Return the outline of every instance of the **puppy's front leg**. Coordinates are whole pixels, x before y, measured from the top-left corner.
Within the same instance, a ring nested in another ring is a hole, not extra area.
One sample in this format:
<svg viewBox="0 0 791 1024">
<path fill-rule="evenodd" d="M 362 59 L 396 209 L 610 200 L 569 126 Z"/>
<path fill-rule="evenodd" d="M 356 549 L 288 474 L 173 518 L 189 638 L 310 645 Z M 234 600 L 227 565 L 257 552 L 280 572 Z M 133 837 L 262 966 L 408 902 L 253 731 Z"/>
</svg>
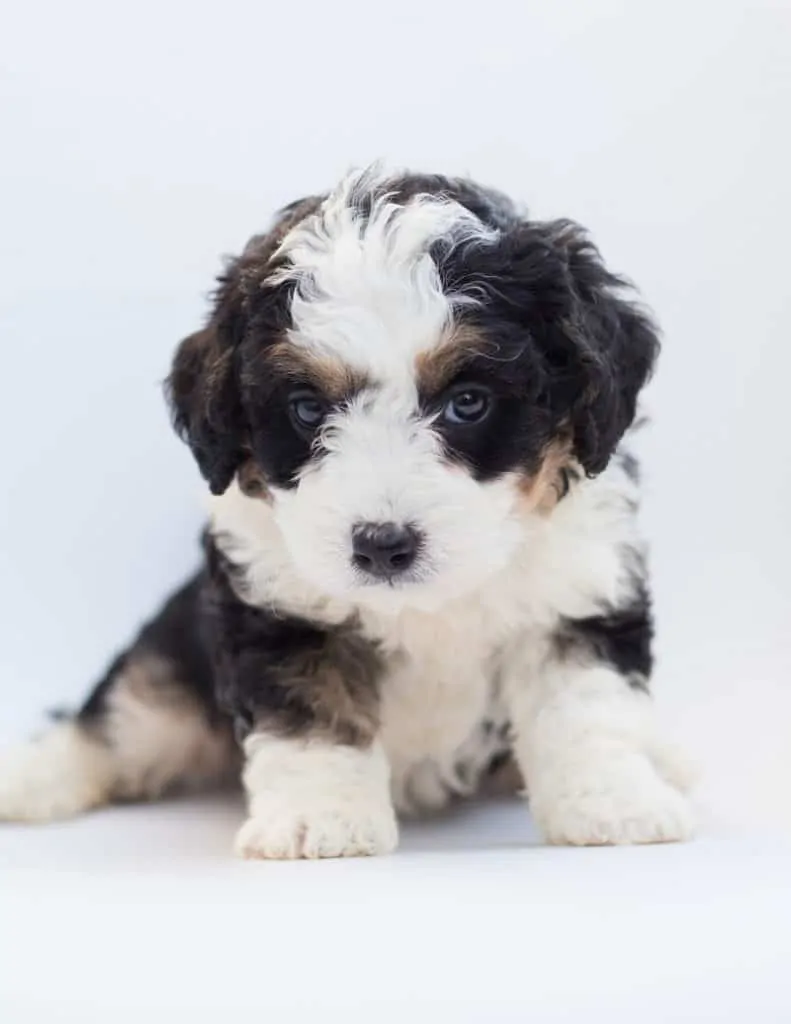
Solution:
<svg viewBox="0 0 791 1024">
<path fill-rule="evenodd" d="M 235 593 L 237 579 L 229 563 L 210 545 L 208 587 L 204 604 L 204 633 L 214 667 L 218 702 L 235 720 L 245 756 L 244 781 L 249 803 L 249 816 L 236 837 L 236 850 L 241 856 L 278 859 L 333 857 L 387 853 L 397 844 L 397 828 L 390 792 L 389 765 L 379 740 L 379 687 L 385 666 L 377 649 L 349 622 L 323 624 L 247 603 Z"/>
<path fill-rule="evenodd" d="M 508 660 L 507 689 L 515 737 L 515 750 L 526 784 L 533 816 L 548 841 L 559 844 L 588 845 L 666 842 L 688 839 L 693 831 L 693 815 L 683 791 L 689 783 L 687 766 L 655 734 L 645 679 L 625 673 L 601 655 L 605 644 L 565 642 L 557 636 L 530 639 Z"/>
<path fill-rule="evenodd" d="M 389 790 L 389 767 L 383 750 L 377 740 L 365 748 L 339 744 L 322 737 L 279 738 L 263 732 L 254 732 L 245 741 L 246 764 L 244 780 L 249 800 L 249 817 L 237 835 L 236 850 L 243 857 L 274 859 L 317 858 L 380 854 L 392 851 L 397 843 L 397 828 Z"/>
<path fill-rule="evenodd" d="M 249 858 L 280 859 L 337 857 L 389 853 L 397 843 L 397 827 L 390 791 L 390 767 L 378 737 L 378 663 L 363 639 L 343 627 L 325 631 L 301 628 L 287 657 L 273 658 L 270 650 L 263 656 L 249 650 L 241 652 L 230 667 L 232 688 L 237 708 L 244 707 L 251 729 L 243 742 L 245 766 L 243 775 L 250 815 L 236 837 L 236 853 Z"/>
</svg>

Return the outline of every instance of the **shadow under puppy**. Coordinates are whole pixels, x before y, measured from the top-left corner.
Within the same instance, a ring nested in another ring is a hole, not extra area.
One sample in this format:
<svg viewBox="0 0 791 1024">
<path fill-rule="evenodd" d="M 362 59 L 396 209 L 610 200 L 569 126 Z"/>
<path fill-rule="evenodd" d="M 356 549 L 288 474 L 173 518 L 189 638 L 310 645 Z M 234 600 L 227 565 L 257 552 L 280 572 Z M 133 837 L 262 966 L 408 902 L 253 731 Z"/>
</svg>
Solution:
<svg viewBox="0 0 791 1024">
<path fill-rule="evenodd" d="M 331 193 L 293 203 L 222 274 L 208 324 L 179 345 L 167 384 L 176 428 L 189 445 L 212 493 L 203 567 L 118 658 L 79 712 L 3 758 L 0 774 L 0 817 L 46 821 L 114 801 L 155 797 L 172 787 L 206 783 L 242 770 L 250 812 L 235 841 L 241 855 L 267 858 L 328 857 L 389 852 L 397 843 L 396 813 L 428 812 L 483 788 L 496 775 L 525 783 L 536 822 L 551 843 L 594 844 L 680 840 L 693 831 L 683 766 L 655 733 L 649 691 L 652 626 L 643 545 L 636 521 L 639 485 L 636 462 L 623 441 L 659 347 L 653 327 L 574 222 L 534 222 L 500 194 L 465 180 L 367 170 L 349 175 Z"/>
</svg>

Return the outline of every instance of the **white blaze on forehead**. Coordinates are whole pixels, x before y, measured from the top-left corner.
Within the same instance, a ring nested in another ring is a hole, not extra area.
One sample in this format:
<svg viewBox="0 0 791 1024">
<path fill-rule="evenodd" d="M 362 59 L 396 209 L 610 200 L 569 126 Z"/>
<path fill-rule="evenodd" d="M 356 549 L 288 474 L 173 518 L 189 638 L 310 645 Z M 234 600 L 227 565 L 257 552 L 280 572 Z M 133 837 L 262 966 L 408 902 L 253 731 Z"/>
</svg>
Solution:
<svg viewBox="0 0 791 1024">
<path fill-rule="evenodd" d="M 291 308 L 293 326 L 288 334 L 292 342 L 333 356 L 384 381 L 412 372 L 415 355 L 439 343 L 452 315 L 453 306 L 471 299 L 444 293 L 437 268 L 428 251 L 433 242 L 445 238 L 451 246 L 474 239 L 489 240 L 497 235 L 460 204 L 445 198 L 420 194 L 402 206 L 385 196 L 375 202 L 366 218 L 356 207 L 353 199 L 386 182 L 369 172 L 356 173 L 347 177 L 316 213 L 306 219 L 287 235 L 278 253 L 287 257 L 290 263 L 275 276 L 278 281 L 293 280 L 296 285 Z"/>
</svg>

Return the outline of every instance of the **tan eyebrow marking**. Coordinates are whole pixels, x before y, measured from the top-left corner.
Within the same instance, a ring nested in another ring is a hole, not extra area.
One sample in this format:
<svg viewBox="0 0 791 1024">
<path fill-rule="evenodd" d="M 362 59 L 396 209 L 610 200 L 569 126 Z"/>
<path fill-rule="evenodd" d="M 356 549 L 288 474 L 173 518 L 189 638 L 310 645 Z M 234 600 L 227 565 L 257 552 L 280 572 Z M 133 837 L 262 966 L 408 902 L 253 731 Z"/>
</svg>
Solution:
<svg viewBox="0 0 791 1024">
<path fill-rule="evenodd" d="M 338 402 L 347 399 L 370 385 L 367 375 L 331 357 L 301 348 L 285 339 L 273 345 L 263 353 L 262 357 L 274 372 L 295 383 L 309 384 L 331 401 Z"/>
<path fill-rule="evenodd" d="M 492 350 L 492 342 L 477 328 L 467 324 L 458 324 L 449 326 L 435 347 L 419 352 L 415 359 L 415 370 L 418 388 L 421 394 L 436 395 L 450 382 L 467 360 L 472 357 Z"/>
</svg>

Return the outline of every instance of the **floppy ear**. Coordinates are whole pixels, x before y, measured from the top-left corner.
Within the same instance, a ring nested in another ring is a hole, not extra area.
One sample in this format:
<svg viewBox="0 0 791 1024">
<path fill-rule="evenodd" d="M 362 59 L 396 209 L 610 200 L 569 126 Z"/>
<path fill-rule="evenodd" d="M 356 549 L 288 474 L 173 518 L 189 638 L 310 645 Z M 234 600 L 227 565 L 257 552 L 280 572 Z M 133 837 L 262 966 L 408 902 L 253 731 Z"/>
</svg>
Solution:
<svg viewBox="0 0 791 1024">
<path fill-rule="evenodd" d="M 244 458 L 244 420 L 234 369 L 234 348 L 224 336 L 219 325 L 211 321 L 208 326 L 184 339 L 178 347 L 166 385 L 166 390 L 174 426 L 179 436 L 189 444 L 201 472 L 214 494 L 221 494 L 227 489 Z"/>
<path fill-rule="evenodd" d="M 583 229 L 568 220 L 545 225 L 553 249 L 560 256 L 571 298 L 561 330 L 564 340 L 549 348 L 550 380 L 564 392 L 570 409 L 570 427 L 575 455 L 588 475 L 595 475 L 604 469 L 622 436 L 634 419 L 638 394 L 648 379 L 659 351 L 657 332 L 648 315 L 624 295 L 628 283 L 606 269 L 597 250 Z"/>
<path fill-rule="evenodd" d="M 223 494 L 249 455 L 248 429 L 241 398 L 238 367 L 240 347 L 246 336 L 251 295 L 260 294 L 260 284 L 285 233 L 301 219 L 315 210 L 320 202 L 320 197 L 310 197 L 291 204 L 280 212 L 269 232 L 252 237 L 239 258 L 232 261 L 220 277 L 212 315 L 206 327 L 184 339 L 177 348 L 165 389 L 175 430 L 189 445 L 201 471 L 213 494 Z"/>
<path fill-rule="evenodd" d="M 244 334 L 244 299 L 242 285 L 242 258 L 231 263 L 226 273 L 220 277 L 213 312 L 206 327 L 184 339 L 177 348 L 165 389 L 174 427 L 179 436 L 189 444 L 201 472 L 214 494 L 221 494 L 226 490 L 244 459 L 246 431 L 235 364 L 238 347 Z"/>
</svg>

